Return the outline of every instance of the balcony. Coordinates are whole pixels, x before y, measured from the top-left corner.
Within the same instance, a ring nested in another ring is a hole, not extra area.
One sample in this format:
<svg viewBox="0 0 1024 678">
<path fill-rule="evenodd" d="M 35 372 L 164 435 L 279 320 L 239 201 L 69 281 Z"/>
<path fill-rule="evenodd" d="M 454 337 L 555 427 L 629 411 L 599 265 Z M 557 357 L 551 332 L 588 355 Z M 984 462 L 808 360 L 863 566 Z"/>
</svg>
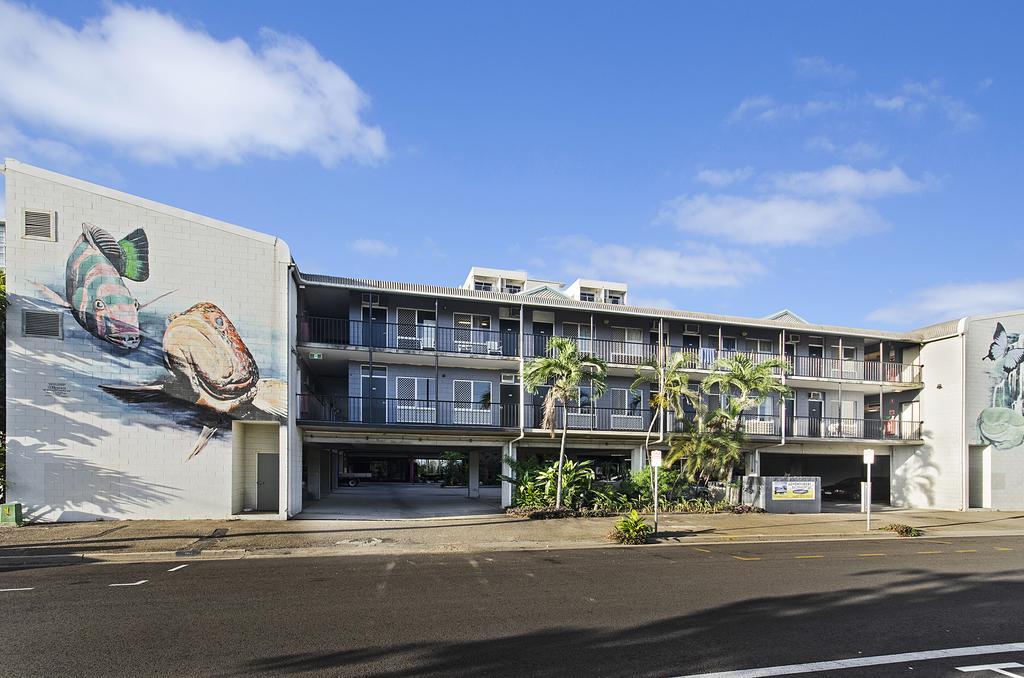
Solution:
<svg viewBox="0 0 1024 678">
<path fill-rule="evenodd" d="M 519 405 L 505 406 L 498 404 L 388 398 L 352 397 L 332 397 L 313 394 L 298 394 L 298 420 L 303 421 L 344 425 L 375 426 L 490 428 L 518 428 Z"/>
<path fill-rule="evenodd" d="M 438 327 L 434 325 L 393 323 L 318 317 L 308 317 L 301 323 L 299 341 L 304 344 L 320 344 L 343 347 L 356 347 L 410 351 L 423 351 L 505 357 L 518 357 L 519 335 L 514 333 L 462 327 Z"/>
<path fill-rule="evenodd" d="M 853 440 L 870 440 L 900 442 L 919 441 L 922 434 L 922 422 L 915 421 L 839 418 L 832 417 L 814 418 L 803 416 L 786 416 L 786 439 Z M 741 424 L 747 436 L 756 437 L 781 438 L 782 432 L 780 417 L 776 415 L 742 414 Z M 680 431 L 683 427 L 683 423 L 670 414 L 666 421 L 668 430 Z"/>
<path fill-rule="evenodd" d="M 609 364 L 633 366 L 655 359 L 658 354 L 658 346 L 654 344 L 619 340 L 578 338 L 572 337 L 578 349 L 581 354 L 597 357 Z M 524 351 L 527 358 L 543 357 L 548 355 L 547 347 L 550 335 L 528 334 L 524 336 Z"/>
</svg>

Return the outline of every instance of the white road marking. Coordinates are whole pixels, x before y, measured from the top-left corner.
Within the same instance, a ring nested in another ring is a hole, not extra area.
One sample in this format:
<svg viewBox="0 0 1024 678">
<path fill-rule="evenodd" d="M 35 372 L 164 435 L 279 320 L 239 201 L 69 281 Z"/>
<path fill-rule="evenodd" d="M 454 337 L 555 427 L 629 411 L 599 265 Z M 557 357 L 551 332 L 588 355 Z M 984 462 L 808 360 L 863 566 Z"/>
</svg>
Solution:
<svg viewBox="0 0 1024 678">
<path fill-rule="evenodd" d="M 681 676 L 677 678 L 765 678 L 775 676 L 801 674 L 902 663 L 926 660 L 1024 651 L 1024 642 L 993 645 L 964 647 L 846 659 L 750 669 L 746 669 Z"/>
<path fill-rule="evenodd" d="M 477 560 L 473 559 L 469 559 L 468 561 L 470 565 L 474 568 L 479 568 L 479 564 Z"/>
<path fill-rule="evenodd" d="M 184 568 L 188 567 L 189 564 L 183 564 L 169 569 L 168 572 L 173 572 L 178 571 Z"/>
<path fill-rule="evenodd" d="M 385 565 L 385 569 L 388 573 L 396 567 L 396 562 L 392 561 Z"/>
<path fill-rule="evenodd" d="M 131 583 L 118 583 L 108 584 L 109 587 L 125 587 L 138 586 L 144 584 L 149 580 L 141 580 Z"/>
<path fill-rule="evenodd" d="M 0 592 L 12 592 L 29 591 L 34 590 L 34 587 L 27 587 L 23 588 L 12 588 L 0 589 Z"/>
<path fill-rule="evenodd" d="M 1008 676 L 1015 678 L 1024 678 L 1019 674 L 1004 670 L 1010 668 L 1024 668 L 1024 665 L 1016 662 L 1009 662 L 1007 663 L 969 666 L 965 667 L 957 667 L 957 670 L 963 672 L 972 672 L 991 671 L 997 674 Z"/>
</svg>

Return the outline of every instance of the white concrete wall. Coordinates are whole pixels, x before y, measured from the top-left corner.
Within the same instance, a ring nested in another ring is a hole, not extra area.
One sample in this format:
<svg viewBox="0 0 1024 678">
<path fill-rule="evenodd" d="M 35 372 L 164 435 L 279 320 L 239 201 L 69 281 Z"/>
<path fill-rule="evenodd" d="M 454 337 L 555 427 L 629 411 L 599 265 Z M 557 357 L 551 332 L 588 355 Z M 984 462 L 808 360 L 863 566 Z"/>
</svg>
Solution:
<svg viewBox="0 0 1024 678">
<path fill-rule="evenodd" d="M 290 361 L 288 247 L 280 240 L 126 194 L 8 160 L 5 171 L 8 232 L 7 398 L 9 498 L 24 503 L 28 517 L 44 520 L 84 520 L 102 518 L 213 518 L 229 516 L 237 507 L 239 492 L 233 473 L 232 419 L 275 418 L 251 407 L 225 415 L 163 392 L 148 400 L 127 401 L 101 389 L 100 385 L 137 386 L 169 383 L 171 375 L 164 364 L 162 340 L 168 314 L 179 313 L 199 302 L 213 302 L 230 319 L 255 359 L 261 379 L 288 381 Z M 95 224 L 119 240 L 138 227 L 147 233 L 150 251 L 150 277 L 144 281 L 125 281 L 126 288 L 144 306 L 139 315 L 144 339 L 137 349 L 124 349 L 96 337 L 53 300 L 65 296 L 65 265 L 81 234 L 83 223 Z M 26 309 L 62 312 L 63 339 L 23 337 L 22 313 Z M 24 209 L 52 210 L 57 216 L 56 242 L 24 238 Z M 192 458 L 188 457 L 204 425 L 218 429 L 208 445 Z"/>
<path fill-rule="evenodd" d="M 954 337 L 926 344 L 920 351 L 925 385 L 919 396 L 921 414 L 923 422 L 923 445 L 909 448 L 894 446 L 892 454 L 891 472 L 892 504 L 901 507 L 960 509 L 965 508 L 966 489 L 965 480 L 966 448 L 964 442 L 963 391 L 962 386 L 963 346 L 961 337 Z"/>
</svg>

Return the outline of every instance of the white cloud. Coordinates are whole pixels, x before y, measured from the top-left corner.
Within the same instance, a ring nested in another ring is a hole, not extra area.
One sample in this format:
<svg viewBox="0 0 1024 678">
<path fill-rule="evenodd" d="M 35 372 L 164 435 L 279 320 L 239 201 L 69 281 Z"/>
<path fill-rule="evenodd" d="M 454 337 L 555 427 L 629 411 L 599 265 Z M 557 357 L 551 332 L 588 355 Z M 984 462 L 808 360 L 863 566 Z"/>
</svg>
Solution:
<svg viewBox="0 0 1024 678">
<path fill-rule="evenodd" d="M 856 161 L 877 160 L 885 155 L 885 151 L 880 145 L 864 141 L 859 141 L 844 145 L 835 143 L 827 136 L 816 136 L 807 140 L 804 146 L 806 150 L 823 152 L 837 156 L 850 161 Z"/>
<path fill-rule="evenodd" d="M 798 75 L 811 78 L 821 78 L 842 81 L 850 81 L 856 77 L 856 72 L 851 68 L 842 64 L 834 64 L 819 56 L 797 58 L 795 62 L 795 69 Z"/>
<path fill-rule="evenodd" d="M 385 138 L 379 127 L 367 125 L 360 117 L 368 104 L 367 97 L 344 71 L 303 40 L 264 29 L 255 47 L 239 38 L 221 40 L 155 10 L 109 4 L 103 16 L 76 29 L 26 7 L 0 0 L 0 111 L 21 122 L 57 130 L 63 137 L 107 144 L 148 162 L 171 162 L 185 157 L 204 162 L 239 162 L 250 156 L 271 157 L 310 154 L 327 167 L 347 158 L 370 162 L 386 157 Z"/>
<path fill-rule="evenodd" d="M 350 249 L 355 252 L 365 256 L 376 257 L 392 257 L 398 255 L 398 248 L 381 240 L 371 239 L 356 239 L 350 243 Z"/>
<path fill-rule="evenodd" d="M 816 199 L 776 195 L 752 198 L 732 195 L 702 195 L 682 196 L 664 204 L 656 221 L 673 225 L 682 231 L 754 245 L 787 245 L 832 242 L 879 229 L 885 226 L 885 221 L 875 210 L 846 197 L 835 197 Z"/>
<path fill-rule="evenodd" d="M 978 117 L 966 103 L 943 92 L 941 83 L 933 80 L 931 83 L 909 82 L 903 85 L 899 92 L 891 95 L 870 94 L 868 100 L 876 109 L 892 112 L 898 112 L 919 116 L 930 110 L 937 110 L 958 129 L 969 129 L 977 123 Z"/>
<path fill-rule="evenodd" d="M 1020 309 L 1024 304 L 1024 277 L 1000 282 L 954 283 L 936 286 L 916 291 L 906 298 L 875 310 L 867 316 L 870 321 L 905 326 L 909 324 L 920 325 L 954 319 L 970 315 Z"/>
<path fill-rule="evenodd" d="M 749 166 L 732 170 L 721 170 L 703 169 L 699 171 L 695 177 L 697 181 L 716 187 L 723 187 L 735 183 L 744 181 L 750 177 L 753 173 L 753 168 Z"/>
<path fill-rule="evenodd" d="M 987 77 L 978 83 L 977 90 L 978 92 L 984 91 L 990 88 L 994 83 L 993 78 Z"/>
<path fill-rule="evenodd" d="M 908 193 L 921 190 L 927 185 L 923 182 L 912 180 L 900 167 L 894 166 L 887 170 L 876 169 L 861 171 L 846 165 L 837 165 L 817 172 L 795 172 L 774 174 L 769 180 L 775 190 L 800 195 L 831 195 L 861 198 L 876 198 L 886 195 Z"/>
<path fill-rule="evenodd" d="M 661 247 L 632 247 L 616 244 L 599 245 L 585 240 L 573 240 L 567 250 L 587 253 L 588 260 L 569 265 L 569 272 L 574 275 L 602 279 L 619 280 L 642 287 L 703 289 L 740 286 L 763 271 L 763 266 L 753 257 L 746 252 L 697 243 L 685 243 L 677 248 Z"/>
<path fill-rule="evenodd" d="M 765 122 L 772 122 L 784 119 L 796 120 L 821 115 L 828 112 L 839 110 L 843 105 L 839 100 L 815 99 L 797 103 L 778 103 L 770 96 L 760 96 L 745 99 L 733 110 L 727 118 L 727 122 L 734 123 L 747 119 Z"/>
</svg>

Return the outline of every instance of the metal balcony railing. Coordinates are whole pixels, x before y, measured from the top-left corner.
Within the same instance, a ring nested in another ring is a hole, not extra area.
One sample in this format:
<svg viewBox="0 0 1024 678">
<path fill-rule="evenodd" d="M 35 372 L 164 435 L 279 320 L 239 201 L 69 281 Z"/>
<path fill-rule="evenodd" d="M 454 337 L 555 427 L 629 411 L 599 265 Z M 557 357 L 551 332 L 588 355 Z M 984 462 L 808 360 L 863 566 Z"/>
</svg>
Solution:
<svg viewBox="0 0 1024 678">
<path fill-rule="evenodd" d="M 648 408 L 632 407 L 622 408 L 591 406 L 573 406 L 565 407 L 560 405 L 556 407 L 555 420 L 555 428 L 560 431 L 568 416 L 568 429 L 611 432 L 646 432 L 651 422 L 651 412 Z M 543 405 L 537 404 L 525 407 L 526 428 L 543 429 Z"/>
<path fill-rule="evenodd" d="M 519 406 L 493 403 L 479 403 L 410 399 L 359 397 L 333 397 L 307 393 L 298 395 L 298 419 L 313 422 L 361 425 L 398 425 L 413 426 L 519 428 Z"/>
<path fill-rule="evenodd" d="M 344 346 L 350 346 L 417 351 L 427 351 L 511 357 L 518 357 L 519 338 L 518 333 L 463 327 L 438 327 L 434 325 L 407 323 L 396 323 L 317 317 L 307 317 L 300 326 L 300 342 Z"/>
<path fill-rule="evenodd" d="M 610 364 L 619 365 L 637 365 L 656 358 L 658 354 L 658 346 L 653 344 L 620 340 L 577 338 L 572 338 L 576 344 L 580 353 L 596 357 Z M 524 338 L 525 356 L 529 358 L 548 356 L 548 343 L 552 336 L 537 334 L 526 334 Z"/>
<path fill-rule="evenodd" d="M 921 440 L 923 422 L 892 419 L 882 420 L 828 417 L 816 418 L 801 416 L 786 416 L 785 421 L 787 438 L 808 439 L 852 439 L 906 441 Z M 766 415 L 750 413 L 744 413 L 739 420 L 746 435 L 780 438 L 782 434 L 781 419 L 778 415 Z M 673 432 L 683 431 L 686 422 L 669 413 L 666 419 L 666 431 Z"/>
<path fill-rule="evenodd" d="M 814 357 L 810 356 L 791 356 L 787 358 L 791 366 L 790 376 L 802 377 L 838 379 L 893 383 L 921 383 L 921 365 L 907 364 L 892 362 L 866 361 L 847 359 Z"/>
</svg>

